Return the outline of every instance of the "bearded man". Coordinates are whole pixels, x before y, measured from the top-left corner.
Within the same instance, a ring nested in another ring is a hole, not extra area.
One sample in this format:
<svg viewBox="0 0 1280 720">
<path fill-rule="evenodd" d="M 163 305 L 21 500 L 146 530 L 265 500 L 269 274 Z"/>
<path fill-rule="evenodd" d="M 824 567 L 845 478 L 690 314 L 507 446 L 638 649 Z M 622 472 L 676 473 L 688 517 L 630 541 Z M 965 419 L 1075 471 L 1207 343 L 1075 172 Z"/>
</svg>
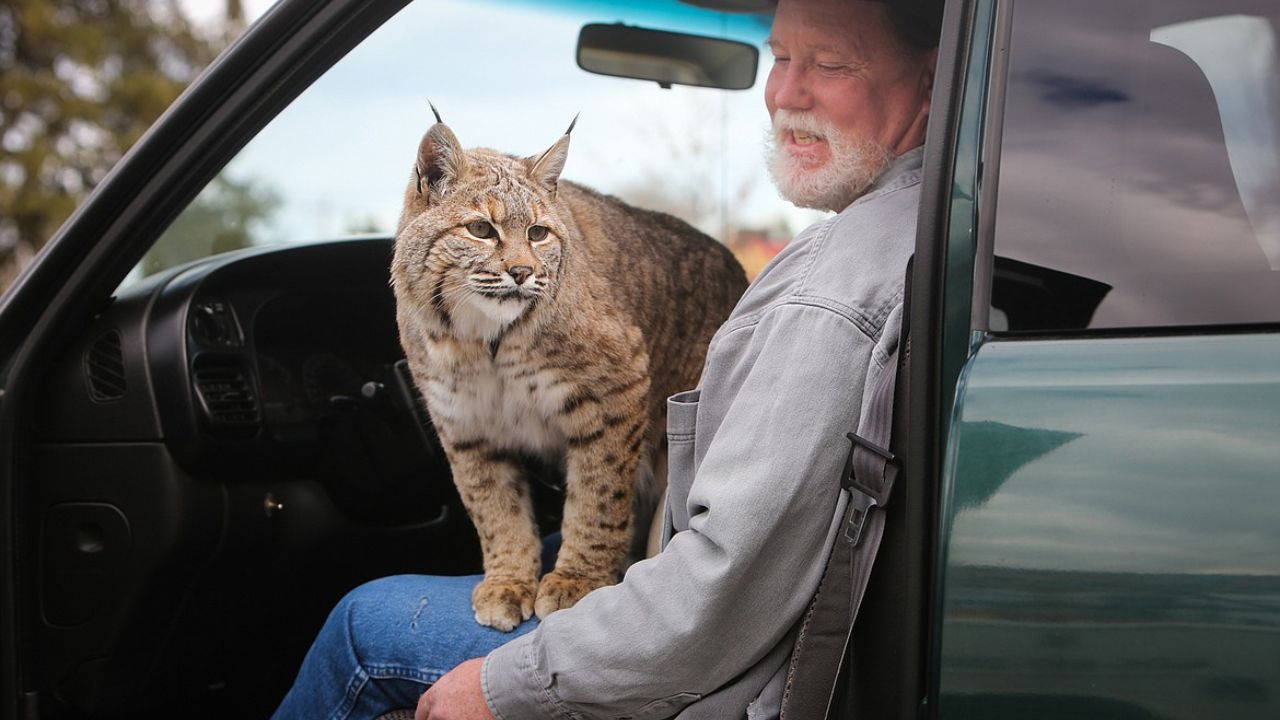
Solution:
<svg viewBox="0 0 1280 720">
<path fill-rule="evenodd" d="M 520 627 L 514 640 L 483 627 L 431 618 L 447 611 L 450 583 L 465 618 L 473 579 L 402 577 L 368 583 L 344 599 L 321 632 L 277 718 L 374 717 L 389 708 L 417 705 L 417 720 L 531 720 L 537 718 L 775 718 L 779 712 L 797 625 L 817 585 L 838 524 L 839 478 L 848 448 L 845 434 L 858 427 L 866 393 L 881 373 L 896 371 L 888 360 L 898 340 L 906 263 L 913 250 L 924 140 L 930 105 L 942 0 L 780 0 L 769 44 L 775 61 L 766 85 L 771 173 L 780 192 L 795 204 L 839 213 L 801 232 L 758 277 L 712 342 L 700 387 L 669 400 L 669 491 L 663 552 L 630 568 L 621 584 L 596 590 L 573 607 Z M 435 625 L 435 633 L 406 634 L 412 618 L 414 627 Z"/>
</svg>

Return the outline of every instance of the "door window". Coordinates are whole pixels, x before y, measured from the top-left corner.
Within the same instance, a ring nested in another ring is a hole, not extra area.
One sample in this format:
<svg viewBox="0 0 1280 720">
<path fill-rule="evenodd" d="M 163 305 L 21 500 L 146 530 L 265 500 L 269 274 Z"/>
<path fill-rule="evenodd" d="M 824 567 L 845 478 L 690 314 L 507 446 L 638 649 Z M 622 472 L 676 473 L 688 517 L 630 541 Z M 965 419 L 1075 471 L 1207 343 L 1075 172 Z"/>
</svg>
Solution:
<svg viewBox="0 0 1280 720">
<path fill-rule="evenodd" d="M 1049 0 L 1021 0 L 1013 10 L 1003 135 L 999 150 L 998 204 L 994 225 L 995 269 L 991 330 L 1054 332 L 1069 330 L 1251 324 L 1280 322 L 1280 55 L 1277 31 L 1280 12 L 1271 0 L 1084 0 L 1070 4 Z"/>
</svg>

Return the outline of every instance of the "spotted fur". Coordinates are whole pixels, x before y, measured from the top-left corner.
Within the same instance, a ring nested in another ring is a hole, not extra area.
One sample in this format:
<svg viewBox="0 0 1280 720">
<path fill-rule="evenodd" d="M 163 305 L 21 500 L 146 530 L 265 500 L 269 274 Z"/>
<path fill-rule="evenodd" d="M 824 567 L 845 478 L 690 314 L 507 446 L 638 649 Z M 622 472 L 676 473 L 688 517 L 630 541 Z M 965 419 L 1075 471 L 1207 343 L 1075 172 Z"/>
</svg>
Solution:
<svg viewBox="0 0 1280 720">
<path fill-rule="evenodd" d="M 456 486 L 481 539 L 485 577 L 472 596 L 477 622 L 508 631 L 535 612 L 540 617 L 570 605 L 595 588 L 616 582 L 638 528 L 645 528 L 666 474 L 660 465 L 666 396 L 696 385 L 709 340 L 745 288 L 744 273 L 727 249 L 674 217 L 638 209 L 559 178 L 568 151 L 568 132 L 540 157 L 518 158 L 484 149 L 464 151 L 449 127 L 437 122 L 424 136 L 405 197 L 391 270 L 402 346 L 451 464 Z M 563 539 L 554 569 L 539 580 L 540 541 L 526 482 L 516 458 L 531 453 L 563 465 L 566 476 Z"/>
</svg>

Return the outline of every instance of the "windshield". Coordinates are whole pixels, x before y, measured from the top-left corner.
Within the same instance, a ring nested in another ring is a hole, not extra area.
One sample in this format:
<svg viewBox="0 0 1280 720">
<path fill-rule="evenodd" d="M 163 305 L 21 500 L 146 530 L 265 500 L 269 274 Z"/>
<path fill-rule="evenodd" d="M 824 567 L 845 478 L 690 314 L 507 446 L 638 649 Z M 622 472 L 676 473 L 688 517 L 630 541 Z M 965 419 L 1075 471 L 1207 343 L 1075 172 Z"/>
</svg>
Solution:
<svg viewBox="0 0 1280 720">
<path fill-rule="evenodd" d="M 766 172 L 762 150 L 768 122 L 762 95 L 769 54 L 763 52 L 754 87 L 740 91 L 698 88 L 589 74 L 574 62 L 578 32 L 587 23 L 617 23 L 738 40 L 762 47 L 772 22 L 769 15 L 715 12 L 669 0 L 610 2 L 596 0 L 420 0 L 408 6 L 330 70 L 260 133 L 175 221 L 125 283 L 187 261 L 240 248 L 356 235 L 393 233 L 419 141 L 433 120 L 430 101 L 466 147 L 484 146 L 520 156 L 543 152 L 580 113 L 563 177 L 619 197 L 633 204 L 674 214 L 732 247 L 752 275 L 796 232 L 820 215 L 797 209 L 777 197 Z"/>
</svg>

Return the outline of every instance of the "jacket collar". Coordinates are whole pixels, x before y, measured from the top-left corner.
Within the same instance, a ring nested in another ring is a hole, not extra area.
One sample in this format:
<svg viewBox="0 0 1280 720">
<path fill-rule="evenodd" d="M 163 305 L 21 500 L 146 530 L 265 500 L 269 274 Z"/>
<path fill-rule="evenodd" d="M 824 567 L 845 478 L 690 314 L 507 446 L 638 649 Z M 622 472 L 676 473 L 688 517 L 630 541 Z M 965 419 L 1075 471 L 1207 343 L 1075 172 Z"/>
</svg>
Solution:
<svg viewBox="0 0 1280 720">
<path fill-rule="evenodd" d="M 853 202 L 850 206 L 862 203 L 876 196 L 919 182 L 923 164 L 924 146 L 919 146 L 896 157 L 863 194 Z"/>
</svg>

